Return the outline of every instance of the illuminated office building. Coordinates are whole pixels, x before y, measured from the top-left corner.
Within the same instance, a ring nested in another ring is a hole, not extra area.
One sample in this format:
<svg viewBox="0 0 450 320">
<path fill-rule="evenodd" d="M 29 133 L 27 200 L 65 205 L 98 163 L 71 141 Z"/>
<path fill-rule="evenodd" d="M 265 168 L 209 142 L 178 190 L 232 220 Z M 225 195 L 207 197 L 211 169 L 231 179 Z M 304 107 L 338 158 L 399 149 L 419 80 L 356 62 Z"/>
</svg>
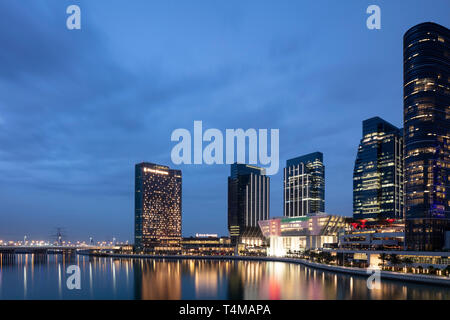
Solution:
<svg viewBox="0 0 450 320">
<path fill-rule="evenodd" d="M 323 162 L 323 154 L 320 152 L 316 152 L 292 159 L 287 160 L 284 172 L 284 216 L 292 217 L 299 216 L 304 216 L 311 213 L 325 212 L 325 168 Z"/>
<path fill-rule="evenodd" d="M 404 109 L 405 169 L 406 221 L 406 245 L 408 249 L 430 251 L 441 250 L 444 246 L 446 234 L 449 235 L 450 225 L 450 187 L 449 183 L 450 169 L 450 152 L 449 148 L 450 132 L 450 33 L 449 29 L 434 23 L 422 23 L 411 28 L 404 36 Z"/>
<path fill-rule="evenodd" d="M 270 194 L 270 178 L 265 175 L 265 169 L 245 164 L 238 164 L 236 163 L 231 165 L 231 174 L 228 178 L 228 227 L 231 239 L 233 244 L 260 245 L 263 239 L 258 225 L 258 221 L 268 219 L 270 204 L 269 198 Z"/>
<path fill-rule="evenodd" d="M 404 194 L 403 189 L 404 185 L 403 164 L 403 144 L 402 129 L 399 129 L 386 121 L 378 117 L 376 117 L 363 121 L 363 136 L 360 142 L 354 167 L 353 180 L 353 215 L 354 219 L 362 219 L 371 221 L 383 219 L 403 219 L 404 215 Z"/>
<path fill-rule="evenodd" d="M 182 175 L 180 170 L 173 170 L 166 166 L 149 163 L 140 163 L 135 166 L 135 242 L 136 250 L 140 252 L 174 252 L 180 250 L 181 232 L 182 196 Z"/>
</svg>

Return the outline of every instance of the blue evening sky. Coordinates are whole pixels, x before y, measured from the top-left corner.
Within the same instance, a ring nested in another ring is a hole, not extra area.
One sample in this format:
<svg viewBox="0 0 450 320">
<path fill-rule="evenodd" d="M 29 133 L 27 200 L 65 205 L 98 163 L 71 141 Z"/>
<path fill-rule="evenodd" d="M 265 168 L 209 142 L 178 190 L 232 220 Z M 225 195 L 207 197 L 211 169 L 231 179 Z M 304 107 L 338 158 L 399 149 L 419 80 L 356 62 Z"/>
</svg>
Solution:
<svg viewBox="0 0 450 320">
<path fill-rule="evenodd" d="M 87 240 L 91 234 L 95 240 L 133 239 L 134 191 L 134 164 L 145 160 L 183 169 L 183 233 L 188 236 L 197 232 L 227 234 L 227 165 L 175 166 L 171 163 L 171 132 L 179 127 L 193 130 L 193 120 L 202 120 L 204 128 L 263 128 L 280 130 L 280 165 L 284 166 L 286 159 L 316 151 L 323 151 L 326 168 L 326 211 L 333 214 L 352 215 L 352 172 L 363 120 L 377 115 L 398 126 L 402 127 L 402 36 L 407 29 L 420 22 L 431 21 L 450 27 L 450 4 L 449 0 L 415 1 L 393 0 L 388 1 L 336 0 L 295 1 L 211 0 L 178 1 L 72 0 L 0 0 L 0 239 L 47 238 L 59 227 L 63 227 L 69 239 Z M 271 216 L 282 216 L 282 170 L 271 178 Z M 66 30 L 66 7 L 78 3 L 82 12 L 82 30 Z M 372 4 L 380 5 L 382 14 L 382 29 L 371 31 L 366 28 L 366 8 Z"/>
</svg>

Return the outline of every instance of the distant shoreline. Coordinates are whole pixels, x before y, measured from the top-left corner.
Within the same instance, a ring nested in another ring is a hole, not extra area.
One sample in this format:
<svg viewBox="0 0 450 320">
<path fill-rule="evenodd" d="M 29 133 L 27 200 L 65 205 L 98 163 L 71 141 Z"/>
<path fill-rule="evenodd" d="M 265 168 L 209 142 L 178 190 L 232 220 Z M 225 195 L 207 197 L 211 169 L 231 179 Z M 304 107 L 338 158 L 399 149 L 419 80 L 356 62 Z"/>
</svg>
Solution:
<svg viewBox="0 0 450 320">
<path fill-rule="evenodd" d="M 139 254 L 121 254 L 99 253 L 92 253 L 80 251 L 77 254 L 84 255 L 102 257 L 141 259 L 166 260 L 197 260 L 250 261 L 281 262 L 299 264 L 312 268 L 337 273 L 342 273 L 360 276 L 368 278 L 373 273 L 367 273 L 367 269 L 329 265 L 307 261 L 302 259 L 267 257 L 235 256 L 193 256 L 171 255 L 166 256 Z M 381 279 L 387 279 L 391 280 L 412 282 L 422 284 L 434 285 L 450 287 L 450 279 L 448 276 L 447 278 L 429 275 L 413 274 L 407 274 L 380 270 Z"/>
</svg>

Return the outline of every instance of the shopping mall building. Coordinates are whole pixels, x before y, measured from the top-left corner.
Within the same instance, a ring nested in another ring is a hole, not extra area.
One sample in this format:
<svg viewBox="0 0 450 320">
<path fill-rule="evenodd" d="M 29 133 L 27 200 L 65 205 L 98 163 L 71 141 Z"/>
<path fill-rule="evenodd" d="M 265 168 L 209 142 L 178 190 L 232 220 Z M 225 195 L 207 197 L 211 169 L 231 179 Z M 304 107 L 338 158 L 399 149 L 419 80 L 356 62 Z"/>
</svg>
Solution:
<svg viewBox="0 0 450 320">
<path fill-rule="evenodd" d="M 267 220 L 259 221 L 259 225 L 264 236 L 269 241 L 269 247 L 267 252 L 268 256 L 275 256 L 280 257 L 292 253 L 298 253 L 307 250 L 312 250 L 321 249 L 324 247 L 337 247 L 338 239 L 339 234 L 343 232 L 348 225 L 346 222 L 346 217 L 321 213 L 298 217 L 284 217 L 274 218 Z"/>
</svg>

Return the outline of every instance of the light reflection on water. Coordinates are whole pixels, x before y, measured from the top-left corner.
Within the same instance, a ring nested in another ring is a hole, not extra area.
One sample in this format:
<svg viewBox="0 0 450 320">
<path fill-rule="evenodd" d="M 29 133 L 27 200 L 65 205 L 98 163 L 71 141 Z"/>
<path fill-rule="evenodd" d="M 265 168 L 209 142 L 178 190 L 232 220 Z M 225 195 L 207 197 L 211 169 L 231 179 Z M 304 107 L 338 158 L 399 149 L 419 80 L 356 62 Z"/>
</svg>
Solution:
<svg viewBox="0 0 450 320">
<path fill-rule="evenodd" d="M 362 277 L 331 273 L 281 262 L 230 261 L 192 260 L 168 261 L 160 261 L 140 259 L 114 259 L 72 255 L 72 256 L 57 255 L 39 256 L 22 254 L 5 260 L 0 254 L 0 299 L 347 299 L 436 299 L 450 299 L 450 292 L 447 288 L 382 280 L 380 290 L 369 290 L 366 285 L 366 278 Z M 66 282 L 69 275 L 66 271 L 67 267 L 75 263 L 81 268 L 81 290 L 67 290 Z"/>
</svg>

